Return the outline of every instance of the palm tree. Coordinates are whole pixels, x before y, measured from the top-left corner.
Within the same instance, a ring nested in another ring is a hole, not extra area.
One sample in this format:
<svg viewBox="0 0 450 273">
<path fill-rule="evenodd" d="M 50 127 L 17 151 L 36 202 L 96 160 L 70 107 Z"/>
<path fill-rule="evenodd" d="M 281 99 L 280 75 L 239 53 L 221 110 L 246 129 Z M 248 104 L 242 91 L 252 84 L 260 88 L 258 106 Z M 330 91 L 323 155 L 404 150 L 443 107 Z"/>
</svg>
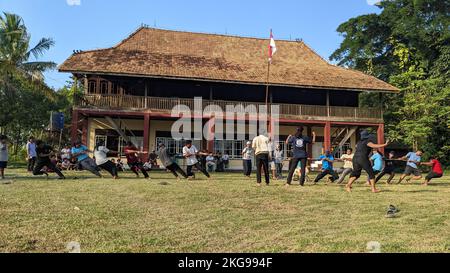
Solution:
<svg viewBox="0 0 450 273">
<path fill-rule="evenodd" d="M 49 88 L 44 83 L 43 73 L 48 70 L 56 67 L 55 62 L 47 62 L 37 61 L 42 55 L 54 45 L 54 41 L 49 38 L 43 38 L 32 48 L 30 48 L 30 42 L 31 38 L 21 17 L 17 15 L 4 12 L 2 16 L 0 13 L 0 83 L 7 89 L 14 89 L 13 79 L 23 79 L 33 84 L 41 90 L 49 92 Z"/>
</svg>

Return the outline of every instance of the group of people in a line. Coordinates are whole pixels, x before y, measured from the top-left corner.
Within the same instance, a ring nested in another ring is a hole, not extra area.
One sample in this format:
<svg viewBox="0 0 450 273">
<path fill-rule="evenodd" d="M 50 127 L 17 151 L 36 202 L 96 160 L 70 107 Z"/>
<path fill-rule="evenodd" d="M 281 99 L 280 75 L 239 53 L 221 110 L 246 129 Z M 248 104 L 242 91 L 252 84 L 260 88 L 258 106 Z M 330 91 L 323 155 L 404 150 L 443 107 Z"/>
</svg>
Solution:
<svg viewBox="0 0 450 273">
<path fill-rule="evenodd" d="M 403 157 L 397 158 L 392 150 L 386 158 L 378 149 L 386 147 L 389 143 L 377 144 L 375 137 L 366 131 L 362 131 L 355 153 L 350 147 L 340 158 L 335 159 L 331 151 L 326 151 L 316 160 L 321 162 L 321 171 L 314 180 L 315 184 L 327 176 L 329 181 L 341 184 L 350 175 L 346 188 L 350 193 L 354 182 L 361 176 L 362 169 L 367 173 L 367 184 L 371 186 L 372 192 L 379 192 L 375 184 L 388 174 L 387 183 L 391 183 L 395 176 L 395 169 L 399 167 L 397 162 L 406 161 L 406 167 L 398 182 L 423 179 L 419 166 L 432 167 L 422 184 L 428 185 L 431 179 L 443 177 L 443 168 L 438 159 L 434 156 L 427 162 L 422 162 L 422 151 L 411 152 Z M 28 165 L 28 171 L 36 175 L 46 175 L 50 172 L 56 173 L 59 179 L 66 179 L 62 171 L 69 170 L 86 170 L 101 178 L 101 169 L 107 172 L 115 179 L 119 178 L 118 172 L 124 170 L 125 166 L 120 158 L 116 160 L 108 158 L 119 153 L 107 148 L 104 142 L 98 141 L 91 152 L 81 141 L 76 141 L 72 147 L 66 146 L 59 152 L 44 142 L 30 137 L 26 146 Z M 228 153 L 223 154 L 219 153 L 213 154 L 206 151 L 200 151 L 193 144 L 191 140 L 186 140 L 182 151 L 186 166 L 186 172 L 179 166 L 174 157 L 163 143 L 158 144 L 158 150 L 150 153 L 147 162 L 143 163 L 142 158 L 146 153 L 139 150 L 132 142 L 128 142 L 123 149 L 127 162 L 127 166 L 138 178 L 141 172 L 145 179 L 149 178 L 148 170 L 155 166 L 159 167 L 157 160 L 177 178 L 182 177 L 188 179 L 195 178 L 194 168 L 203 174 L 209 179 L 211 171 L 221 172 L 229 167 L 230 158 Z M 284 152 L 279 144 L 275 146 L 264 130 L 252 140 L 248 142 L 242 152 L 244 175 L 250 178 L 253 166 L 251 160 L 255 157 L 257 186 L 261 186 L 263 179 L 266 184 L 270 185 L 270 176 L 274 179 L 282 179 Z M 296 173 L 299 183 L 303 187 L 309 171 L 308 162 L 312 161 L 307 151 L 308 145 L 316 143 L 316 135 L 314 131 L 311 138 L 303 134 L 303 127 L 298 127 L 294 135 L 287 136 L 285 144 L 291 147 L 291 152 L 286 186 L 290 186 Z M 8 140 L 6 136 L 0 135 L 0 178 L 4 179 L 4 171 L 7 166 L 8 158 Z M 338 161 L 343 162 L 343 166 L 338 169 L 333 169 L 333 163 Z"/>
<path fill-rule="evenodd" d="M 118 152 L 110 150 L 106 147 L 103 141 L 98 141 L 95 146 L 93 151 L 89 150 L 81 141 L 76 141 L 72 147 L 66 146 L 60 151 L 55 150 L 52 146 L 47 144 L 41 140 L 37 140 L 33 137 L 30 137 L 26 145 L 27 159 L 27 169 L 34 175 L 44 175 L 48 177 L 50 172 L 57 174 L 59 180 L 63 180 L 65 177 L 62 171 L 71 170 L 86 170 L 98 177 L 102 177 L 101 170 L 108 172 L 115 180 L 119 178 L 118 172 L 124 170 L 125 166 L 120 158 L 116 160 L 110 158 L 112 154 L 118 154 Z M 138 150 L 132 142 L 128 142 L 123 150 L 127 160 L 127 166 L 138 178 L 141 172 L 145 178 L 149 178 L 148 173 L 141 159 L 141 155 L 145 153 Z M 4 172 L 8 162 L 8 138 L 3 135 L 0 138 L 0 178 L 5 180 Z M 91 153 L 95 156 L 93 158 L 89 157 Z"/>
<path fill-rule="evenodd" d="M 367 183 L 375 194 L 380 191 L 376 188 L 376 183 L 381 180 L 384 176 L 388 175 L 387 182 L 389 185 L 395 177 L 396 162 L 406 161 L 406 167 L 398 182 L 399 185 L 406 177 L 407 181 L 423 179 L 419 166 L 421 165 L 431 167 L 431 171 L 425 178 L 422 185 L 428 185 L 431 180 L 435 178 L 439 178 L 443 176 L 443 168 L 436 156 L 432 156 L 429 162 L 422 162 L 422 151 L 411 152 L 404 156 L 399 158 L 395 158 L 395 154 L 392 150 L 386 159 L 379 149 L 386 147 L 389 143 L 377 144 L 376 137 L 365 130 L 361 132 L 360 139 L 356 146 L 355 154 L 350 147 L 339 159 L 335 159 L 331 151 L 327 151 L 316 160 L 321 162 L 321 171 L 314 180 L 314 183 L 318 183 L 322 179 L 326 177 L 332 182 L 343 183 L 346 177 L 350 175 L 346 188 L 347 192 L 351 192 L 353 184 L 361 175 L 362 169 L 368 174 Z M 261 132 L 259 136 L 255 137 L 252 142 L 248 142 L 246 147 L 242 150 L 244 173 L 245 176 L 250 177 L 252 166 L 252 158 L 254 154 L 256 162 L 256 179 L 259 186 L 262 184 L 262 174 L 264 174 L 265 182 L 268 186 L 270 182 L 269 165 L 273 172 L 272 178 L 278 179 L 281 175 L 281 171 L 283 167 L 283 152 L 279 144 L 274 150 L 270 139 L 266 136 L 265 132 Z M 308 171 L 308 161 L 312 161 L 307 151 L 308 144 L 314 144 L 316 140 L 316 135 L 312 131 L 312 138 L 308 137 L 303 134 L 303 127 L 298 127 L 294 135 L 287 136 L 285 143 L 291 147 L 291 156 L 289 162 L 289 169 L 286 186 L 290 186 L 292 182 L 294 174 L 298 171 L 299 183 L 302 187 L 305 182 Z M 337 161 L 343 162 L 343 167 L 336 170 L 333 167 L 333 163 Z"/>
</svg>

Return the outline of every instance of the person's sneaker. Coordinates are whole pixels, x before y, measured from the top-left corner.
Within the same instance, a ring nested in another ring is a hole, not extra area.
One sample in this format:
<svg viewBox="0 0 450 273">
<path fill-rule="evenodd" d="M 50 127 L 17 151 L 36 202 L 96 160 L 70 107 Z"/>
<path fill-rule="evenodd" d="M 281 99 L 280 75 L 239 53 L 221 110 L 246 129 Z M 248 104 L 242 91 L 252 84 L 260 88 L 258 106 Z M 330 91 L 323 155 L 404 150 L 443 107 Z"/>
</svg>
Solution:
<svg viewBox="0 0 450 273">
<path fill-rule="evenodd" d="M 47 177 L 45 177 L 48 181 L 49 177 L 49 174 L 47 172 L 43 172 L 43 174 Z"/>
<path fill-rule="evenodd" d="M 58 177 L 57 180 L 65 180 L 67 178 L 63 177 Z"/>
</svg>

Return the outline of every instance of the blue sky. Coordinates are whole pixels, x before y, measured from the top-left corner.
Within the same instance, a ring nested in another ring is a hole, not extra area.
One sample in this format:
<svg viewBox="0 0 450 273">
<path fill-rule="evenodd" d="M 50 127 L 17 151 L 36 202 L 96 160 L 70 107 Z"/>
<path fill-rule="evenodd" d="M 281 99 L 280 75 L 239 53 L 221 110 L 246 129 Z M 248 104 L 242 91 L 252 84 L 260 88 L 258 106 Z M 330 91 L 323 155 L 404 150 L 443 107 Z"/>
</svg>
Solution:
<svg viewBox="0 0 450 273">
<path fill-rule="evenodd" d="M 148 0 L 0 0 L 0 10 L 15 13 L 22 16 L 32 36 L 33 44 L 41 37 L 52 37 L 57 44 L 41 60 L 50 60 L 60 64 L 76 49 L 85 50 L 113 46 L 139 27 L 143 23 L 149 25 L 167 29 L 238 35 L 256 37 L 268 37 L 272 27 L 275 39 L 292 39 L 301 38 L 326 60 L 339 45 L 342 39 L 336 31 L 338 25 L 353 17 L 364 14 L 378 12 L 378 8 L 372 5 L 376 0 L 286 0 L 271 1 L 261 0 L 225 0 L 221 1 L 207 0 L 168 0 L 164 1 Z M 70 74 L 53 71 L 46 74 L 47 83 L 56 88 L 64 85 Z"/>
</svg>

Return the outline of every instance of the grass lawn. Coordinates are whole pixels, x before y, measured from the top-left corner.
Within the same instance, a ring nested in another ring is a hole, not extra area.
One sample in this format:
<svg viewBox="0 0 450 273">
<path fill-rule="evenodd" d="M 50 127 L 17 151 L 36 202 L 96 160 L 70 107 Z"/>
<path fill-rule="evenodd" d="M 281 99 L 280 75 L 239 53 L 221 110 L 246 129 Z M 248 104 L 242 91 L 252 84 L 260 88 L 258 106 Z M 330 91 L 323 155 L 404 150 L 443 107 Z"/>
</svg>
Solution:
<svg viewBox="0 0 450 273">
<path fill-rule="evenodd" d="M 433 186 L 423 187 L 418 184 L 398 185 L 379 185 L 383 192 L 379 194 L 371 194 L 367 186 L 359 183 L 352 194 L 347 194 L 341 186 L 324 184 L 285 188 L 282 181 L 276 181 L 269 187 L 256 188 L 254 182 L 236 173 L 215 175 L 213 182 L 205 181 L 200 174 L 197 181 L 176 181 L 171 175 L 161 172 L 153 172 L 151 181 L 135 179 L 131 173 L 122 174 L 123 178 L 117 181 L 110 179 L 96 179 L 88 173 L 67 173 L 68 179 L 63 182 L 52 179 L 46 180 L 41 177 L 32 177 L 19 169 L 7 169 L 7 175 L 16 177 L 13 184 L 0 186 L 0 252 L 65 252 L 67 243 L 74 241 L 81 243 L 81 252 L 365 252 L 368 241 L 377 241 L 381 243 L 383 252 L 450 252 L 450 176 L 435 180 Z M 386 209 L 392 203 L 401 210 L 397 219 L 385 219 Z"/>
</svg>

